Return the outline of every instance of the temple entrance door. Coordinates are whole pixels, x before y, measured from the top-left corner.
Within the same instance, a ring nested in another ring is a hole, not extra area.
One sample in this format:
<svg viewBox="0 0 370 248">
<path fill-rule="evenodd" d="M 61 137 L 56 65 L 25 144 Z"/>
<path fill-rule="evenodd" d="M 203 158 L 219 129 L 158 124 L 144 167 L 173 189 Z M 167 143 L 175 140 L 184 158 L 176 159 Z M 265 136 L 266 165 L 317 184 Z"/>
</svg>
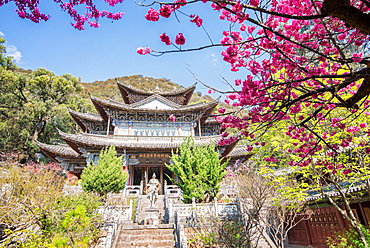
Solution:
<svg viewBox="0 0 370 248">
<path fill-rule="evenodd" d="M 167 168 L 164 166 L 134 166 L 133 174 L 133 182 L 132 180 L 133 185 L 140 185 L 141 181 L 143 181 L 144 192 L 142 193 L 146 194 L 147 184 L 152 177 L 154 172 L 156 174 L 156 178 L 158 179 L 160 183 L 159 194 L 164 194 L 164 181 L 166 180 L 168 185 L 172 185 L 172 182 L 169 180 L 167 175 L 169 175 L 173 178 L 173 173 Z"/>
</svg>

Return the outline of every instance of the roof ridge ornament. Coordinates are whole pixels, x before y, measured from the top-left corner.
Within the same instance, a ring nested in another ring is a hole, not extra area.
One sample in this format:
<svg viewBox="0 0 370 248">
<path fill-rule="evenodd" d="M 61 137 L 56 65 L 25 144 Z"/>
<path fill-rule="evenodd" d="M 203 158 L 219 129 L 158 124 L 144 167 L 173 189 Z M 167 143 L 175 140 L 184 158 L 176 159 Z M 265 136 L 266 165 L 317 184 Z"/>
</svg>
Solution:
<svg viewBox="0 0 370 248">
<path fill-rule="evenodd" d="M 154 93 L 158 93 L 157 94 L 161 93 L 158 83 L 157 81 L 156 85 L 156 89 L 155 87 Z"/>
</svg>

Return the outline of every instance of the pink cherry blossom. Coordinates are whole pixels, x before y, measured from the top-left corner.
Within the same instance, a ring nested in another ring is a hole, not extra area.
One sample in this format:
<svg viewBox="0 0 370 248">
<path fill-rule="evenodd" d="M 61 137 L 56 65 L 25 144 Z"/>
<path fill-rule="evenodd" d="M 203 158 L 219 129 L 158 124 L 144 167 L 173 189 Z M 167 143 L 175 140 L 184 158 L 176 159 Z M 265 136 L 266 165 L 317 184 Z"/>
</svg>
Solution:
<svg viewBox="0 0 370 248">
<path fill-rule="evenodd" d="M 137 53 L 142 54 L 140 55 L 144 55 L 147 54 L 151 52 L 151 49 L 149 47 L 141 48 L 143 47 L 138 47 L 137 49 Z"/>
<path fill-rule="evenodd" d="M 259 4 L 259 0 L 250 0 L 250 5 L 254 6 L 258 6 Z"/>
<path fill-rule="evenodd" d="M 92 27 L 97 28 L 101 25 L 99 24 L 95 21 L 93 22 L 89 22 L 91 28 Z"/>
<path fill-rule="evenodd" d="M 257 27 L 253 26 L 248 26 L 248 33 L 252 33 L 255 29 Z"/>
<path fill-rule="evenodd" d="M 347 174 L 351 173 L 351 170 L 349 169 L 345 169 L 343 172 L 343 174 L 347 175 Z"/>
<path fill-rule="evenodd" d="M 223 133 L 222 134 L 223 139 L 224 138 L 228 136 L 230 134 L 226 132 L 225 132 Z"/>
<path fill-rule="evenodd" d="M 109 19 L 116 20 L 122 18 L 124 12 L 118 12 L 114 13 L 106 11 L 100 11 L 94 3 L 93 1 L 72 1 L 63 2 L 60 0 L 54 0 L 54 2 L 58 3 L 61 9 L 66 12 L 74 20 L 71 24 L 73 27 L 79 30 L 83 30 L 86 22 L 88 22 L 90 26 L 95 28 L 99 26 L 99 19 L 104 17 Z M 41 13 L 38 7 L 39 1 L 18 0 L 14 0 L 17 7 L 16 11 L 20 18 L 27 19 L 37 23 L 41 21 L 46 21 L 50 19 L 50 16 L 45 14 Z M 123 1 L 124 0 L 106 0 L 105 2 L 110 6 L 114 6 Z M 0 0 L 0 6 L 11 1 L 6 1 Z M 85 12 L 80 12 L 81 9 L 85 9 Z"/>
<path fill-rule="evenodd" d="M 196 24 L 197 27 L 201 27 L 203 23 L 203 20 L 197 15 L 190 15 L 190 16 L 192 19 L 190 21 Z"/>
<path fill-rule="evenodd" d="M 176 35 L 175 42 L 177 45 L 184 45 L 186 41 L 186 40 L 182 33 L 179 33 Z"/>
<path fill-rule="evenodd" d="M 165 43 L 167 45 L 171 45 L 171 41 L 169 36 L 166 35 L 166 33 L 164 33 L 161 35 L 160 36 L 161 41 Z"/>
<path fill-rule="evenodd" d="M 150 21 L 158 21 L 159 19 L 159 15 L 158 11 L 152 8 L 150 8 L 145 16 L 146 19 Z"/>
<path fill-rule="evenodd" d="M 353 61 L 356 62 L 360 62 L 362 59 L 363 53 L 354 53 L 352 56 Z"/>
<path fill-rule="evenodd" d="M 175 5 L 175 9 L 179 9 L 181 6 L 185 6 L 187 2 L 187 0 L 175 0 L 174 3 L 179 3 Z"/>
<path fill-rule="evenodd" d="M 169 18 L 174 10 L 174 7 L 170 5 L 164 5 L 158 10 L 161 12 L 159 12 L 162 17 Z"/>
<path fill-rule="evenodd" d="M 219 108 L 218 111 L 219 113 L 224 114 L 226 110 L 225 108 Z"/>
</svg>

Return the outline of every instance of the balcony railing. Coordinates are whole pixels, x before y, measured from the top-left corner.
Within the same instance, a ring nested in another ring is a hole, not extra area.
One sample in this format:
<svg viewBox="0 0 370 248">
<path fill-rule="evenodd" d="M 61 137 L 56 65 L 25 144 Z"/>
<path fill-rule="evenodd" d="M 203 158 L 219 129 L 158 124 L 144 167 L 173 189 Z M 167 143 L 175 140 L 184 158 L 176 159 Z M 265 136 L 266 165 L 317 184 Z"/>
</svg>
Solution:
<svg viewBox="0 0 370 248">
<path fill-rule="evenodd" d="M 165 142 L 182 142 L 187 138 L 190 136 L 147 136 L 129 135 L 106 135 L 108 136 L 103 136 L 110 139 L 122 139 L 127 141 L 146 142 L 156 142 L 160 141 Z M 205 139 L 205 137 L 194 136 L 193 138 L 195 141 Z M 102 138 L 102 135 L 94 134 L 89 134 L 90 136 L 95 137 Z"/>
</svg>

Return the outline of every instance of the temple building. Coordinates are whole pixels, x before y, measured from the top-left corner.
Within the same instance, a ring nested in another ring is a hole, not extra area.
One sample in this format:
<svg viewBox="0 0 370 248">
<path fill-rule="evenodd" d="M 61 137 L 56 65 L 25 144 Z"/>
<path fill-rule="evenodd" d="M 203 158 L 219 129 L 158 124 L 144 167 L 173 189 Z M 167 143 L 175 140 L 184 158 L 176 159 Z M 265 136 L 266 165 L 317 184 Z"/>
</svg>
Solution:
<svg viewBox="0 0 370 248">
<path fill-rule="evenodd" d="M 99 114 L 77 112 L 69 109 L 69 113 L 82 130 L 80 134 L 68 134 L 59 130 L 59 134 L 66 144 L 62 145 L 50 145 L 37 142 L 43 153 L 61 164 L 66 171 L 79 177 L 82 171 L 89 163 L 97 161 L 101 148 L 114 145 L 119 155 L 123 155 L 123 168 L 129 172 L 128 185 L 139 185 L 148 181 L 154 172 L 162 185 L 161 193 L 163 189 L 164 181 L 170 182 L 167 177 L 177 178 L 174 174 L 166 168 L 165 164 L 171 163 L 170 158 L 172 151 L 176 151 L 186 137 L 193 136 L 196 145 L 206 145 L 212 143 L 217 144 L 221 139 L 222 128 L 220 124 L 211 116 L 219 100 L 189 104 L 190 99 L 195 89 L 195 85 L 186 88 L 182 88 L 169 92 L 161 92 L 157 86 L 154 92 L 146 92 L 125 84 L 117 80 L 118 87 L 122 96 L 123 102 L 100 99 L 90 95 L 91 100 Z M 229 145 L 219 146 L 220 156 L 230 158 L 230 163 L 248 158 L 245 147 L 236 147 L 237 141 Z"/>
</svg>

